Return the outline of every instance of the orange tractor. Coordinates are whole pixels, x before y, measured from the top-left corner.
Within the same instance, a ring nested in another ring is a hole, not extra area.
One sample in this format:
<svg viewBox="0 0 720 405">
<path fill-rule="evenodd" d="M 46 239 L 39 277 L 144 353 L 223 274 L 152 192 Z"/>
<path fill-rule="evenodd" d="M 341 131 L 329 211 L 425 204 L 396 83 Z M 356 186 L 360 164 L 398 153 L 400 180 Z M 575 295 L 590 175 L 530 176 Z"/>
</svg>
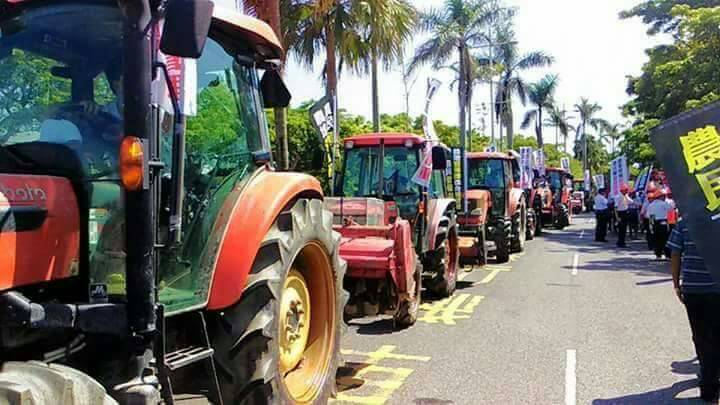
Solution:
<svg viewBox="0 0 720 405">
<path fill-rule="evenodd" d="M 534 219 L 530 218 L 525 190 L 519 188 L 519 166 L 515 155 L 497 152 L 476 152 L 467 154 L 468 165 L 467 174 L 467 189 L 466 194 L 468 210 L 458 216 L 461 238 L 461 254 L 463 261 L 484 263 L 489 255 L 494 255 L 498 263 L 507 262 L 511 253 L 523 251 L 530 223 L 534 235 Z"/>
<path fill-rule="evenodd" d="M 334 392 L 345 294 L 342 289 L 345 265 L 339 256 L 340 235 L 332 231 L 332 214 L 324 209 L 321 183 L 308 175 L 274 172 L 263 108 L 288 105 L 290 96 L 276 69 L 284 50 L 268 25 L 247 16 L 215 7 L 207 0 L 0 1 L 0 104 L 0 305 L 0 404 L 173 404 L 180 395 L 202 397 L 213 404 L 325 403 Z M 260 81 L 257 69 L 266 71 Z"/>
<path fill-rule="evenodd" d="M 567 170 L 560 168 L 546 168 L 547 186 L 550 192 L 546 194 L 543 201 L 542 218 L 543 224 L 547 224 L 553 226 L 558 229 L 563 229 L 570 225 L 570 220 L 572 215 L 571 208 L 572 176 Z"/>
<path fill-rule="evenodd" d="M 340 255 L 349 264 L 344 284 L 351 294 L 345 313 L 348 318 L 380 314 L 391 314 L 398 326 L 409 326 L 416 321 L 420 301 L 421 285 L 424 279 L 430 291 L 442 297 L 450 296 L 456 288 L 458 265 L 458 237 L 456 229 L 455 199 L 446 197 L 445 169 L 449 151 L 443 146 L 429 146 L 424 138 L 410 134 L 392 134 L 385 133 L 353 136 L 344 140 L 343 168 L 337 180 L 335 197 L 326 199 L 326 204 L 335 216 L 334 229 L 342 235 Z M 432 163 L 428 187 L 412 181 L 418 168 L 431 159 Z"/>
</svg>

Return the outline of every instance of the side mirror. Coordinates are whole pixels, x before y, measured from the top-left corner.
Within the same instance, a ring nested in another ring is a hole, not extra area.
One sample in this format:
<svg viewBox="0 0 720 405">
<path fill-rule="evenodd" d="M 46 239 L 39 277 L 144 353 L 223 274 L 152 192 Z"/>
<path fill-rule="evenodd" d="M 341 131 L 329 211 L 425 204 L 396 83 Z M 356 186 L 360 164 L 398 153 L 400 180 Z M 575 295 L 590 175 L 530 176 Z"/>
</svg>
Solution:
<svg viewBox="0 0 720 405">
<path fill-rule="evenodd" d="M 265 108 L 288 107 L 291 99 L 291 95 L 278 71 L 270 69 L 265 72 L 261 80 L 260 85 Z"/>
<path fill-rule="evenodd" d="M 447 166 L 447 160 L 444 148 L 440 146 L 436 146 L 432 148 L 432 160 L 433 170 L 446 170 Z"/>
<path fill-rule="evenodd" d="M 180 57 L 198 59 L 201 55 L 208 36 L 213 14 L 214 3 L 209 0 L 169 0 L 167 6 L 162 36 L 160 44 L 161 51 L 165 54 Z"/>
</svg>

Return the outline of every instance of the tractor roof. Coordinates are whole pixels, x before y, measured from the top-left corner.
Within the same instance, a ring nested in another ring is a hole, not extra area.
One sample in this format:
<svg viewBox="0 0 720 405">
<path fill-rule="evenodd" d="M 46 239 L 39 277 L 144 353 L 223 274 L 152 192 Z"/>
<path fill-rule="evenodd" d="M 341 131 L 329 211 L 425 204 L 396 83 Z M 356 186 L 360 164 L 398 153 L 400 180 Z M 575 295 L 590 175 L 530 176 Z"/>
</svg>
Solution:
<svg viewBox="0 0 720 405">
<path fill-rule="evenodd" d="M 466 154 L 469 160 L 477 159 L 478 160 L 490 160 L 494 159 L 509 160 L 515 160 L 515 157 L 509 154 L 498 152 L 471 152 Z"/>
<path fill-rule="evenodd" d="M 373 146 L 380 145 L 381 140 L 383 140 L 384 144 L 394 146 L 401 145 L 405 145 L 406 141 L 412 142 L 412 145 L 421 145 L 425 143 L 425 138 L 415 134 L 405 133 L 368 133 L 366 134 L 362 134 L 354 135 L 344 140 L 345 143 L 352 141 L 354 146 Z"/>
<path fill-rule="evenodd" d="M 251 46 L 255 52 L 265 59 L 281 59 L 284 53 L 283 48 L 277 36 L 271 27 L 266 23 L 260 20 L 229 9 L 216 6 L 213 11 L 213 20 L 214 24 L 213 31 L 226 37 L 226 39 L 231 41 L 236 38 L 242 42 Z"/>
</svg>

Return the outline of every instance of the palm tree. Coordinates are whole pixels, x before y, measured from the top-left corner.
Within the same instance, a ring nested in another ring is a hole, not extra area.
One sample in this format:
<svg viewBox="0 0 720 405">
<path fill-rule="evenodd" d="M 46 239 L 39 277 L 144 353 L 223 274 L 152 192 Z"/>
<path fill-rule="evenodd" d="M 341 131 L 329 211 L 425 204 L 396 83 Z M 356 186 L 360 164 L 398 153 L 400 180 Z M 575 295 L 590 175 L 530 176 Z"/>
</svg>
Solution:
<svg viewBox="0 0 720 405">
<path fill-rule="evenodd" d="M 583 169 L 588 170 L 588 138 L 587 127 L 589 126 L 597 130 L 606 123 L 606 121 L 595 116 L 603 109 L 599 104 L 592 102 L 585 98 L 581 98 L 580 103 L 574 105 L 575 111 L 579 114 L 580 124 L 576 129 L 576 142 L 582 142 Z"/>
<path fill-rule="evenodd" d="M 611 143 L 611 152 L 613 156 L 616 152 L 616 146 L 618 142 L 623 136 L 620 124 L 610 124 L 606 125 L 603 125 L 602 131 L 600 137 L 601 140 Z"/>
<path fill-rule="evenodd" d="M 431 37 L 417 48 L 410 68 L 416 68 L 423 64 L 432 63 L 433 68 L 437 70 L 446 65 L 453 55 L 457 55 L 458 72 L 459 82 L 458 86 L 459 122 L 462 146 L 466 148 L 466 116 L 468 105 L 469 83 L 467 71 L 471 63 L 471 50 L 488 42 L 485 33 L 486 25 L 505 10 L 486 0 L 445 0 L 442 9 L 433 9 L 420 13 L 420 30 L 431 32 Z"/>
<path fill-rule="evenodd" d="M 472 145 L 472 139 L 470 139 L 473 130 L 472 121 L 472 104 L 475 86 L 484 81 L 487 81 L 490 75 L 490 67 L 481 65 L 477 58 L 470 58 L 465 74 L 466 84 L 467 116 L 468 150 L 471 151 Z M 455 77 L 450 84 L 450 89 L 453 90 L 455 86 L 459 85 L 460 79 L 459 63 L 455 63 L 450 66 L 446 67 L 455 73 Z"/>
<path fill-rule="evenodd" d="M 566 110 L 565 110 L 554 104 L 547 110 L 548 116 L 544 122 L 544 126 L 554 127 L 556 132 L 556 141 L 555 139 L 556 146 L 559 145 L 559 137 L 562 136 L 563 140 L 563 152 L 567 154 L 567 139 L 570 131 L 574 131 L 574 127 L 568 121 L 574 117 L 569 117 Z"/>
<path fill-rule="evenodd" d="M 527 112 L 521 126 L 522 130 L 527 128 L 534 122 L 538 146 L 542 150 L 544 143 L 542 131 L 543 125 L 543 111 L 549 109 L 553 106 L 553 97 L 559 83 L 558 75 L 548 74 L 539 81 L 530 85 L 527 94 L 530 101 L 536 108 Z"/>
<path fill-rule="evenodd" d="M 550 66 L 554 60 L 552 56 L 540 51 L 535 51 L 524 54 L 519 54 L 514 31 L 509 25 L 499 30 L 497 38 L 498 50 L 497 59 L 492 62 L 502 64 L 502 71 L 500 80 L 497 85 L 496 102 L 496 114 L 505 128 L 509 146 L 513 143 L 514 124 L 512 102 L 513 97 L 517 95 L 524 106 L 526 102 L 527 86 L 520 76 L 521 72 L 529 69 Z"/>
<path fill-rule="evenodd" d="M 372 90 L 373 131 L 380 132 L 380 125 L 378 77 L 379 64 L 382 63 L 384 68 L 388 70 L 395 64 L 402 62 L 404 54 L 405 45 L 411 38 L 414 32 L 417 15 L 415 8 L 406 0 L 364 0 L 355 2 L 351 11 L 355 25 L 348 32 L 348 42 L 346 46 L 351 58 L 345 61 L 356 71 L 363 74 L 371 73 Z"/>
</svg>

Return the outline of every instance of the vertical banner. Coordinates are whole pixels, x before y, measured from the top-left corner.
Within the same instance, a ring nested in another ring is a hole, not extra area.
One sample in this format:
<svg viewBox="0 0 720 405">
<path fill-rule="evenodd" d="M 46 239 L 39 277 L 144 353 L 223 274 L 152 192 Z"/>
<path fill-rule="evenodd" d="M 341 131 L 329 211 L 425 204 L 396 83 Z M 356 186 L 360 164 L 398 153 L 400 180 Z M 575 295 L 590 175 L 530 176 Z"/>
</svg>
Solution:
<svg viewBox="0 0 720 405">
<path fill-rule="evenodd" d="M 674 117 L 654 128 L 651 133 L 651 141 L 656 150 L 658 158 L 672 187 L 673 195 L 685 223 L 705 262 L 707 268 L 712 272 L 714 279 L 720 281 L 720 251 L 717 247 L 717 242 L 720 238 L 720 135 L 717 130 L 720 123 L 720 101 Z"/>
<path fill-rule="evenodd" d="M 560 161 L 561 168 L 569 172 L 570 170 L 570 159 L 567 157 L 562 157 Z"/>
<path fill-rule="evenodd" d="M 605 182 L 605 177 L 603 174 L 599 174 L 594 176 L 594 181 L 597 189 L 603 189 L 606 187 Z"/>
<path fill-rule="evenodd" d="M 610 196 L 614 197 L 620 193 L 620 189 L 623 185 L 627 185 L 629 180 L 629 170 L 627 164 L 627 159 L 624 155 L 615 159 L 611 163 L 611 174 L 610 172 L 611 180 L 610 178 L 611 185 Z"/>
<path fill-rule="evenodd" d="M 335 134 L 336 121 L 334 105 L 335 101 L 330 95 L 326 95 L 311 106 L 309 110 L 311 121 L 318 135 L 321 146 L 325 152 L 326 160 L 328 171 L 328 178 L 332 180 L 334 176 L 335 160 L 336 149 Z M 333 183 L 331 189 L 335 188 Z"/>
<path fill-rule="evenodd" d="M 534 152 L 535 158 L 535 168 L 537 169 L 540 176 L 545 176 L 545 158 L 544 153 L 542 150 L 538 150 Z"/>
<path fill-rule="evenodd" d="M 429 78 L 427 85 L 425 110 L 423 117 L 423 124 L 425 139 L 426 139 L 424 151 L 424 156 L 417 170 L 413 176 L 412 181 L 424 187 L 429 187 L 433 171 L 432 162 L 432 149 L 434 144 L 438 142 L 438 139 L 434 129 L 431 114 L 431 103 L 433 98 L 441 84 L 440 80 Z"/>
<path fill-rule="evenodd" d="M 520 157 L 521 179 L 521 189 L 531 189 L 532 187 L 534 174 L 533 173 L 533 147 L 520 147 Z"/>
<path fill-rule="evenodd" d="M 585 170 L 584 175 L 584 188 L 586 192 L 592 191 L 591 190 L 591 179 L 590 170 Z"/>
</svg>

